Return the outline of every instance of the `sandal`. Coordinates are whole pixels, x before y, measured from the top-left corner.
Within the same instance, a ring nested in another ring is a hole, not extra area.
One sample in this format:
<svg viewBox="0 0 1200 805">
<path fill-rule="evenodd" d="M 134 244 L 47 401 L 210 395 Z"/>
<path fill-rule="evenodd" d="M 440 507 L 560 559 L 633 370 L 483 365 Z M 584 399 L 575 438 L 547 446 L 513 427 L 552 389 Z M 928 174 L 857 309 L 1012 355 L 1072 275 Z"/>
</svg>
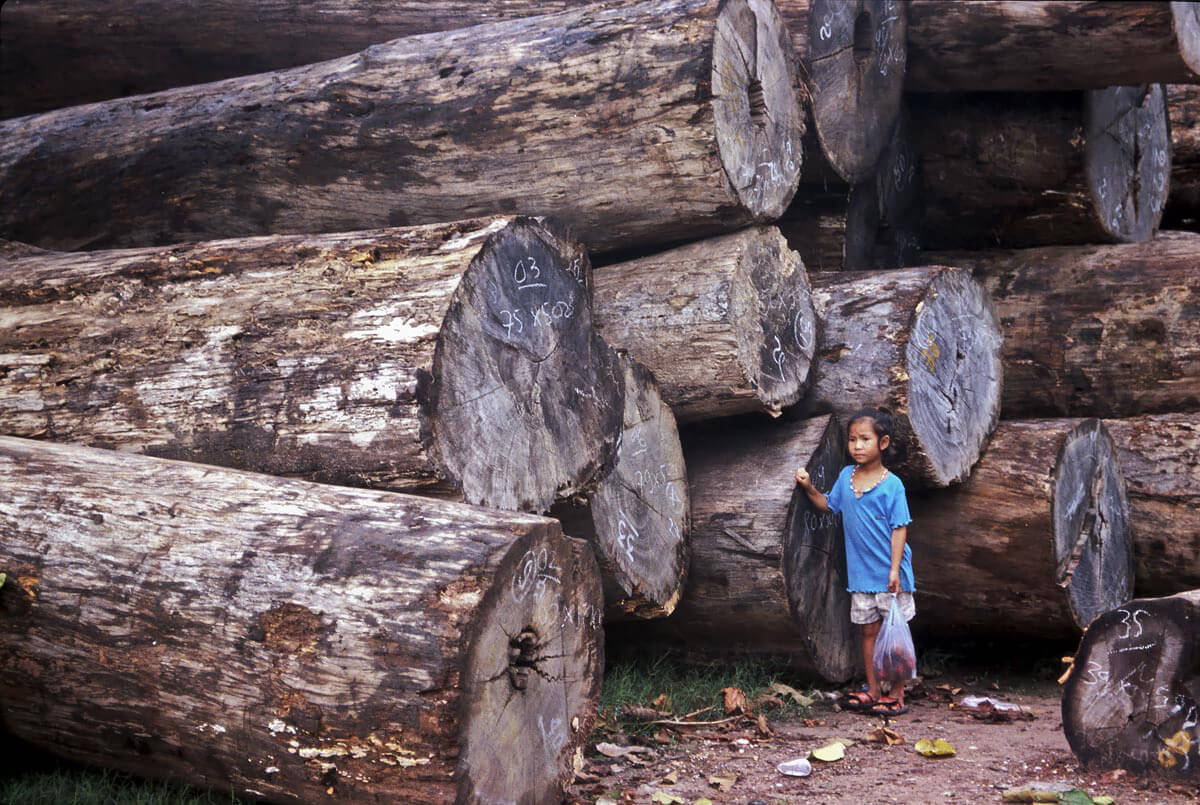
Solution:
<svg viewBox="0 0 1200 805">
<path fill-rule="evenodd" d="M 869 695 L 866 691 L 854 691 L 845 694 L 838 700 L 838 704 L 845 710 L 858 711 L 864 711 L 869 709 L 877 703 L 877 700 Z"/>
<path fill-rule="evenodd" d="M 871 714 L 883 716 L 895 716 L 902 715 L 909 712 L 909 707 L 895 699 L 890 697 L 882 697 L 866 710 Z"/>
</svg>

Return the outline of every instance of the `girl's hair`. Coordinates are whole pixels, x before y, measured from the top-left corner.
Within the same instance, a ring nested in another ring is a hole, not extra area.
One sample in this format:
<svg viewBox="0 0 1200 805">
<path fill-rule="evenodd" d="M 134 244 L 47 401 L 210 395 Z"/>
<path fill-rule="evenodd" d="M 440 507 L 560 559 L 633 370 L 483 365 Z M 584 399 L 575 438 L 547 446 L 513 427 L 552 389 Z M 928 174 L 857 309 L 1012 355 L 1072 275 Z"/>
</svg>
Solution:
<svg viewBox="0 0 1200 805">
<path fill-rule="evenodd" d="M 890 411 L 885 408 L 862 408 L 855 412 L 849 419 L 847 423 L 847 432 L 857 422 L 868 419 L 872 424 L 872 429 L 880 442 L 884 436 L 889 437 L 889 445 L 881 451 L 885 463 L 899 458 L 902 454 L 902 450 L 896 439 L 896 432 L 894 419 Z"/>
</svg>

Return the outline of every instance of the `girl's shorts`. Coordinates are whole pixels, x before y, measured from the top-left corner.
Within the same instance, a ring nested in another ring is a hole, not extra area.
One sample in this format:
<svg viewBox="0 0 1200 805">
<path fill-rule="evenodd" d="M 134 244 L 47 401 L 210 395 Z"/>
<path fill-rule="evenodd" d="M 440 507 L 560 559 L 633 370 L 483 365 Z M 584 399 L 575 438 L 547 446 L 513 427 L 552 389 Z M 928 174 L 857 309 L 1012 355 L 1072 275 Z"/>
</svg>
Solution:
<svg viewBox="0 0 1200 805">
<path fill-rule="evenodd" d="M 851 623 L 862 625 L 881 621 L 886 614 L 890 607 L 893 594 L 888 592 L 874 593 L 851 592 Z M 915 605 L 913 595 L 907 592 L 900 592 L 896 597 L 905 621 L 910 621 L 915 615 Z"/>
</svg>

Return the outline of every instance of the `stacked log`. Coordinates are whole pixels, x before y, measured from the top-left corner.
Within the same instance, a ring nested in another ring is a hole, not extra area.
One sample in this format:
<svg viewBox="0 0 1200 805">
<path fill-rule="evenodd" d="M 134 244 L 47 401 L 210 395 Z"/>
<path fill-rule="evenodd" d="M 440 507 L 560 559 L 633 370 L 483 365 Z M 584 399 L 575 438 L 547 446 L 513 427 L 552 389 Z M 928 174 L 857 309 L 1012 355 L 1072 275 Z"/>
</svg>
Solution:
<svg viewBox="0 0 1200 805">
<path fill-rule="evenodd" d="M 833 478 L 844 464 L 845 438 L 842 426 L 830 415 L 797 422 L 701 426 L 683 434 L 693 518 L 690 542 L 692 560 L 687 586 L 671 617 L 609 628 L 619 638 L 670 646 L 689 659 L 705 660 L 736 655 L 782 656 L 796 672 L 834 681 L 846 681 L 861 664 L 861 653 L 851 633 L 840 528 L 834 517 L 818 518 L 794 497 L 804 498 L 793 481 L 794 468 L 805 465 L 816 477 Z"/>
<path fill-rule="evenodd" d="M 942 487 L 965 479 L 975 464 L 999 416 L 1002 379 L 1000 327 L 987 292 L 964 270 L 935 266 L 889 271 L 812 274 L 814 303 L 824 326 L 818 345 L 812 383 L 799 409 L 808 413 L 833 412 L 844 418 L 862 407 L 886 407 L 894 413 L 898 430 L 895 439 L 907 449 L 892 468 L 908 487 Z"/>
<path fill-rule="evenodd" d="M 566 533 L 590 540 L 603 574 L 607 617 L 609 621 L 631 616 L 644 618 L 670 615 L 679 600 L 688 566 L 689 496 L 683 455 L 674 415 L 662 398 L 652 372 L 624 354 L 623 359 L 624 393 L 623 425 L 612 468 L 597 485 L 596 491 L 586 499 L 560 501 L 550 512 L 562 522 Z"/>
<path fill-rule="evenodd" d="M 7 434 L 74 442 L 328 482 L 445 494 L 504 509 L 547 510 L 557 494 L 587 489 L 614 455 L 623 407 L 618 363 L 591 327 L 590 270 L 587 255 L 561 227 L 538 219 L 500 219 L 323 236 L 283 236 L 111 252 L 37 253 L 7 259 L 0 281 L 0 363 L 0 430 Z"/>
<path fill-rule="evenodd" d="M 1173 84 L 1166 87 L 1170 124 L 1172 155 L 1169 198 L 1164 213 L 1163 228 L 1195 230 L 1200 219 L 1200 86 Z"/>
<path fill-rule="evenodd" d="M 1037 249 L 931 253 L 925 257 L 969 269 L 993 298 L 1004 334 L 1003 359 L 1005 371 L 1002 416 L 1008 418 L 1059 416 L 1119 417 L 1200 410 L 1200 321 L 1194 313 L 1200 301 L 1194 266 L 1200 250 L 1200 235 L 1181 234 L 1137 244 L 1046 247 Z"/>
<path fill-rule="evenodd" d="M 591 250 L 679 240 L 777 218 L 795 191 L 804 123 L 797 102 L 791 44 L 773 5 L 763 0 L 648 0 L 635 5 L 573 11 L 397 40 L 346 57 L 288 70 L 59 110 L 0 124 L 0 236 L 57 249 L 158 245 L 187 239 L 331 231 L 440 222 L 501 213 L 553 214 L 571 226 Z"/>
<path fill-rule="evenodd" d="M 920 618 L 912 623 L 928 633 L 967 629 L 975 633 L 1015 633 L 1028 637 L 1061 638 L 1075 636 L 1097 615 L 1129 600 L 1133 591 L 1133 552 L 1129 506 L 1124 480 L 1111 437 L 1099 420 L 1056 419 L 1000 422 L 979 465 L 961 486 L 934 495 L 909 497 L 914 524 L 910 529 Z"/>
<path fill-rule="evenodd" d="M 1104 768 L 1119 766 L 1142 772 L 1151 770 L 1173 776 L 1195 777 L 1200 771 L 1200 648 L 1196 623 L 1200 616 L 1200 590 L 1192 590 L 1167 597 L 1134 599 L 1100 615 L 1086 630 L 1065 681 L 1062 708 L 1063 729 L 1073 752 L 1088 765 Z"/>
<path fill-rule="evenodd" d="M 691 244 L 646 257 L 603 267 L 595 272 L 595 319 L 597 329 L 607 342 L 625 350 L 652 371 L 659 383 L 663 397 L 681 423 L 753 411 L 778 415 L 782 408 L 795 403 L 805 391 L 816 341 L 816 320 L 806 267 L 775 227 L 759 227 Z"/>
<path fill-rule="evenodd" d="M 67 758 L 261 798 L 317 801 L 332 795 L 352 801 L 558 802 L 587 739 L 600 689 L 602 666 L 601 587 L 594 561 L 550 519 L 389 493 L 341 488 L 87 448 L 0 437 L 0 571 L 8 576 L 0 592 L 0 687 L 5 727 L 15 735 Z M 522 753 L 498 753 L 495 747 L 520 745 Z"/>
</svg>

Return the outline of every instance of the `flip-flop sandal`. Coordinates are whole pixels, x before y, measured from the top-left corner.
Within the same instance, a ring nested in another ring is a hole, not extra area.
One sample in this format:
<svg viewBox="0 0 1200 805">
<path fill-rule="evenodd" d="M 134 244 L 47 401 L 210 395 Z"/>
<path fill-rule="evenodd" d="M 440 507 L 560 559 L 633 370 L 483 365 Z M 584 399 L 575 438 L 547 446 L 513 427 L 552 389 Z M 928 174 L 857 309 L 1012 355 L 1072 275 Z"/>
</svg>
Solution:
<svg viewBox="0 0 1200 805">
<path fill-rule="evenodd" d="M 876 704 L 877 700 L 872 697 L 865 691 L 853 691 L 842 696 L 838 701 L 839 705 L 845 710 L 858 711 L 863 711 L 867 710 Z"/>
<path fill-rule="evenodd" d="M 895 716 L 902 715 L 909 712 L 909 707 L 905 704 L 901 704 L 898 700 L 888 697 L 882 697 L 865 711 L 873 715 L 886 716 Z"/>
</svg>

